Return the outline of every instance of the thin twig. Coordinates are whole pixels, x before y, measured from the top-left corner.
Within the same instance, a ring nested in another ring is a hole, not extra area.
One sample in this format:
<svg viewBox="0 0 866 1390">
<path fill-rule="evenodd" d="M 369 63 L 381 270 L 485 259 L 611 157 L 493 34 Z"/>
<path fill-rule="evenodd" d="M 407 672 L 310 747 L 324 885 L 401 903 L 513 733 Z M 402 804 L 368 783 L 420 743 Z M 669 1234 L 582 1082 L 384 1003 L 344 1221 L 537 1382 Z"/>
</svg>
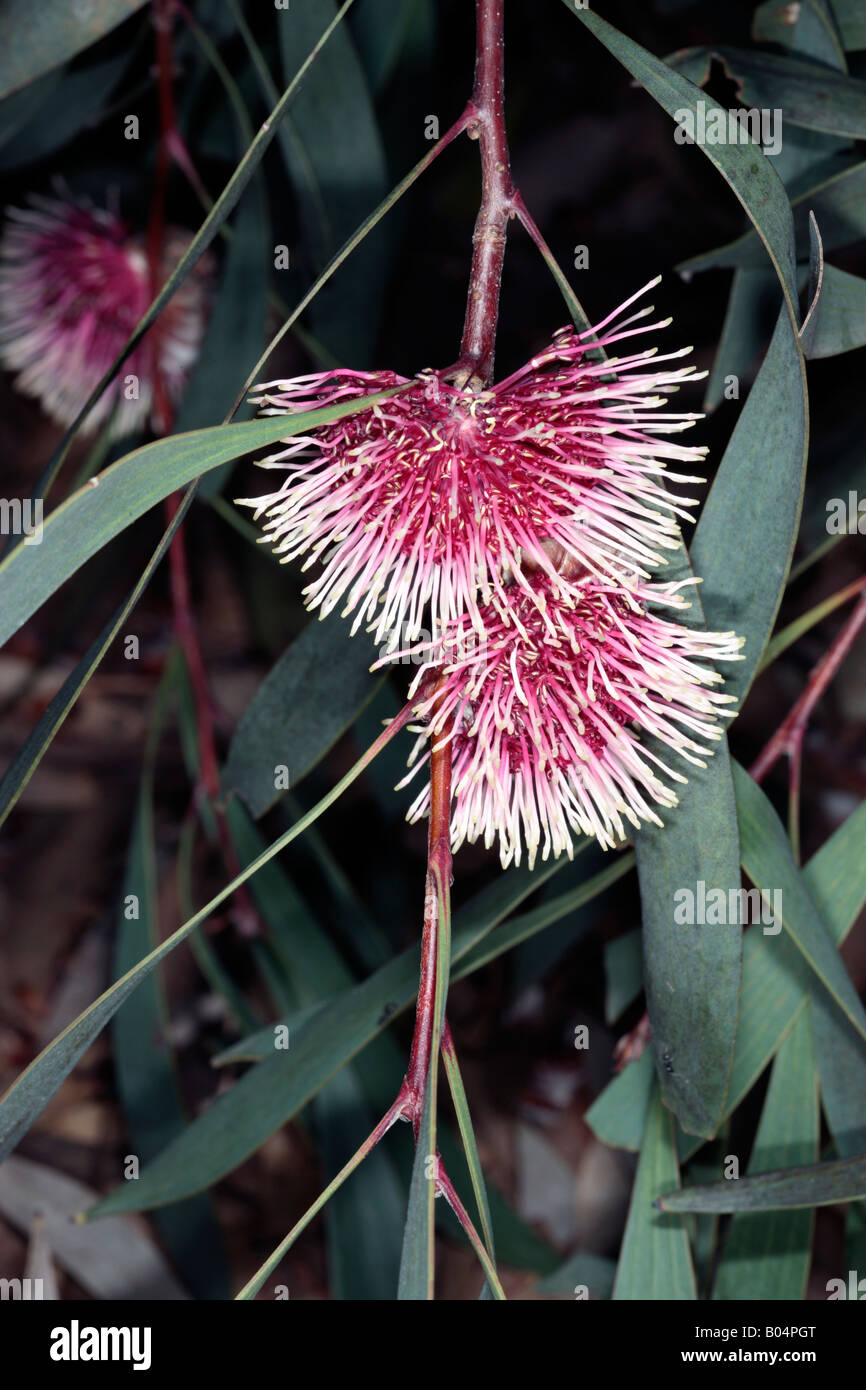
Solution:
<svg viewBox="0 0 866 1390">
<path fill-rule="evenodd" d="M 861 597 L 829 649 L 811 671 L 804 691 L 750 769 L 751 776 L 759 784 L 780 758 L 787 757 L 789 764 L 789 829 L 795 856 L 799 862 L 799 807 L 803 742 L 812 712 L 835 675 L 866 620 L 866 577 L 859 587 Z"/>
</svg>

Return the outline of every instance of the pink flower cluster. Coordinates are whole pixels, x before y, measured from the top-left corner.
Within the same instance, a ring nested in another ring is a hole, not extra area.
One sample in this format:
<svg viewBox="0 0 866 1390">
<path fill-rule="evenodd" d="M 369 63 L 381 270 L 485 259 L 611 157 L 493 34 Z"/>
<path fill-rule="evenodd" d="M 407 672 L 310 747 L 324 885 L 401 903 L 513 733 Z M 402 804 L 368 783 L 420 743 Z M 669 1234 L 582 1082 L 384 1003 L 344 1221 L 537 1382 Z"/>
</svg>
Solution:
<svg viewBox="0 0 866 1390">
<path fill-rule="evenodd" d="M 115 214 L 88 206 L 34 195 L 26 208 L 7 208 L 7 222 L 0 246 L 0 363 L 15 372 L 17 389 L 39 400 L 46 413 L 63 427 L 71 424 L 141 319 L 152 298 L 149 268 L 144 245 Z M 202 261 L 168 303 L 157 325 L 132 354 L 86 418 L 84 429 L 92 432 L 111 418 L 111 434 L 117 438 L 143 427 L 152 414 L 154 395 L 154 343 L 159 353 L 159 369 L 170 402 L 178 401 L 199 349 L 205 322 L 207 264 Z M 172 228 L 166 236 L 159 279 L 164 280 L 180 259 L 191 238 Z"/>
<path fill-rule="evenodd" d="M 607 846 L 677 801 L 664 777 L 684 781 L 640 740 L 650 734 L 688 761 L 699 762 L 720 733 L 715 719 L 729 702 L 710 661 L 738 659 L 740 642 L 733 633 L 706 634 L 660 616 L 656 609 L 688 607 L 680 585 L 650 581 L 679 543 L 678 518 L 687 517 L 696 499 L 670 495 L 665 483 L 692 484 L 702 479 L 665 470 L 668 462 L 694 467 L 706 451 L 671 441 L 700 416 L 662 411 L 668 393 L 697 376 L 693 368 L 661 365 L 685 355 L 641 347 L 607 358 L 597 351 L 667 326 L 644 322 L 651 308 L 623 317 L 639 294 L 584 334 L 563 328 L 548 347 L 513 375 L 479 393 L 429 371 L 410 381 L 391 372 L 335 371 L 262 386 L 256 399 L 266 413 L 308 411 L 395 389 L 386 400 L 291 439 L 262 464 L 285 474 L 277 492 L 242 502 L 265 518 L 264 535 L 285 562 L 302 556 L 318 573 L 304 593 L 308 606 L 324 615 L 338 606 L 394 657 L 412 649 L 424 662 L 410 693 L 425 724 L 424 740 L 452 741 L 454 762 L 453 846 L 481 838 L 489 847 L 498 838 L 503 864 L 520 859 L 572 851 L 574 834 L 592 835 Z M 414 801 L 410 818 L 427 813 L 429 787 Z M 428 607 L 434 641 L 419 643 Z"/>
</svg>

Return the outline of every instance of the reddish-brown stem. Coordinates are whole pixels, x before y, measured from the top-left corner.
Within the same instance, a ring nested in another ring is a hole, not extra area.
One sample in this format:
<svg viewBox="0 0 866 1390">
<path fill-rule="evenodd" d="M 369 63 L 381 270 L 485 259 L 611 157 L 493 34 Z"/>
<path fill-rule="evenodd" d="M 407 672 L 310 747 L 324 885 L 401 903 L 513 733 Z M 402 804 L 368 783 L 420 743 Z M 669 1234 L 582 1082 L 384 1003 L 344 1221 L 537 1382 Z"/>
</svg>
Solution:
<svg viewBox="0 0 866 1390">
<path fill-rule="evenodd" d="M 836 673 L 866 620 L 866 576 L 856 587 L 852 586 L 852 593 L 860 592 L 859 600 L 829 649 L 811 671 L 804 691 L 750 769 L 751 776 L 759 783 L 781 757 L 787 757 L 789 765 L 789 828 L 796 858 L 799 859 L 799 805 L 803 742 L 812 712 Z"/>
<path fill-rule="evenodd" d="M 759 783 L 782 756 L 793 756 L 799 749 L 812 712 L 847 654 L 866 618 L 866 576 L 852 590 L 852 595 L 859 592 L 860 599 L 828 651 L 811 671 L 804 691 L 750 769 L 750 775 Z"/>
<path fill-rule="evenodd" d="M 482 196 L 473 236 L 473 256 L 458 371 L 459 384 L 482 388 L 492 379 L 501 279 L 508 221 L 514 214 L 513 201 L 514 193 L 504 115 L 504 77 L 503 0 L 476 0 L 476 64 L 468 134 L 479 141 L 482 181 Z"/>
<path fill-rule="evenodd" d="M 417 1139 L 432 1056 L 440 921 L 439 922 L 440 885 L 449 886 L 451 877 L 450 822 L 452 763 L 452 742 L 440 742 L 431 749 L 431 802 L 428 838 L 428 858 L 421 954 L 421 970 L 409 1064 L 402 1090 L 405 1116 L 410 1119 Z"/>
</svg>

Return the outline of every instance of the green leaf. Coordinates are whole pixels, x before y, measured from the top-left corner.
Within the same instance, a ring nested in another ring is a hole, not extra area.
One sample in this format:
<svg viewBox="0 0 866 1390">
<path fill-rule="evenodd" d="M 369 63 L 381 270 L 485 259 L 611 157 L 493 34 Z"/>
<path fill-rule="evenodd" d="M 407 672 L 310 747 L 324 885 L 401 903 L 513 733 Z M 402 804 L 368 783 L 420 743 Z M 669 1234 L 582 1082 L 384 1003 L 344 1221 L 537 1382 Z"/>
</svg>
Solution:
<svg viewBox="0 0 866 1390">
<path fill-rule="evenodd" d="M 241 795 L 255 817 L 263 815 L 280 798 L 275 783 L 275 765 L 285 765 L 291 785 L 296 786 L 346 731 L 383 682 L 383 675 L 370 675 L 370 667 L 376 655 L 364 633 L 351 638 L 347 625 L 336 613 L 321 620 L 313 620 L 285 651 L 255 693 L 240 720 L 232 740 L 222 780 L 225 791 Z"/>
<path fill-rule="evenodd" d="M 635 836 L 644 905 L 645 961 L 648 1006 L 653 1026 L 653 1043 L 665 1102 L 675 1110 L 684 1128 L 709 1136 L 714 1133 L 725 1094 L 736 1027 L 740 945 L 733 932 L 714 933 L 726 946 L 720 972 L 723 988 L 715 995 L 711 983 L 714 964 L 706 935 L 673 933 L 670 910 L 674 890 L 701 877 L 726 890 L 738 884 L 739 871 L 731 789 L 722 751 L 701 787 L 694 775 L 686 787 L 677 812 L 663 832 L 648 829 Z M 702 150 L 726 179 L 750 217 L 776 271 L 786 300 L 788 326 L 779 325 L 777 346 L 765 378 L 765 391 L 774 399 L 787 398 L 790 387 L 782 372 L 797 356 L 798 304 L 791 209 L 783 185 L 769 161 L 755 146 L 703 145 Z M 707 110 L 722 110 L 691 83 L 587 9 L 572 10 L 671 116 L 696 109 L 699 100 Z M 795 467 L 801 479 L 805 448 L 805 375 L 799 363 L 795 389 L 800 391 L 780 475 L 789 486 Z M 738 440 L 707 525 L 722 511 L 742 446 Z M 774 551 L 789 561 L 794 538 L 786 529 L 791 515 L 786 515 L 776 534 Z M 769 633 L 779 596 L 772 592 L 763 619 L 767 630 L 759 635 L 761 648 Z M 712 845 L 715 859 L 710 875 L 704 872 L 702 849 Z M 711 1000 L 712 1022 L 700 1015 L 700 1000 Z M 793 501 L 794 516 L 799 515 L 799 485 Z M 761 396 L 751 412 L 757 415 Z"/>
<path fill-rule="evenodd" d="M 866 161 L 828 177 L 818 179 L 792 201 L 796 250 L 798 259 L 807 259 L 810 245 L 809 218 L 812 212 L 820 226 L 825 253 L 847 246 L 866 236 Z M 681 274 L 688 276 L 698 271 L 724 266 L 759 268 L 766 266 L 764 247 L 755 231 L 749 231 L 741 237 L 717 249 L 688 259 L 677 267 Z"/>
<path fill-rule="evenodd" d="M 412 1171 L 409 1199 L 405 1225 L 397 1295 L 399 1301 L 431 1301 L 434 1296 L 435 1262 L 434 1257 L 435 1237 L 434 1205 L 436 1184 L 435 1179 L 435 1089 L 428 1080 Z"/>
<path fill-rule="evenodd" d="M 321 264 L 328 260 L 371 208 L 381 201 L 387 187 L 386 163 L 373 106 L 349 27 L 341 26 L 302 86 L 292 112 L 292 129 L 298 140 L 286 141 L 283 146 L 299 199 L 299 212 L 315 262 Z M 359 367 L 368 365 L 375 340 L 388 261 L 388 240 L 380 234 L 367 243 L 355 259 L 353 274 L 328 287 L 318 298 L 310 315 L 313 331 L 338 358 Z M 318 5 L 301 5 L 289 11 L 276 11 L 284 75 L 287 79 L 318 38 L 335 7 L 332 0 L 319 0 Z"/>
<path fill-rule="evenodd" d="M 694 572 L 702 577 L 701 600 L 710 630 L 735 632 L 744 639 L 743 660 L 725 668 L 725 692 L 743 701 L 753 680 L 778 612 L 798 532 L 805 472 L 808 435 L 805 370 L 796 335 L 787 311 L 782 310 L 763 365 L 742 409 L 703 510 L 690 548 Z M 730 546 L 730 536 L 737 535 L 737 546 Z"/>
<path fill-rule="evenodd" d="M 58 730 L 62 725 L 82 690 L 114 641 L 166 551 L 187 510 L 185 503 L 179 508 L 152 555 L 139 580 L 113 619 L 103 630 L 63 683 L 7 769 L 0 784 L 0 826 L 4 822 L 38 766 Z"/>
<path fill-rule="evenodd" d="M 859 1200 L 866 1196 L 866 1154 L 854 1158 L 800 1166 L 741 1179 L 737 1182 L 709 1184 L 666 1193 L 657 1202 L 662 1212 L 762 1212 L 822 1206 Z"/>
<path fill-rule="evenodd" d="M 67 62 L 100 39 L 143 7 L 144 0 L 89 0 L 86 5 L 57 5 L 35 6 L 25 0 L 4 0 L 0 22 L 0 98 L 24 86 L 36 78 Z"/>
<path fill-rule="evenodd" d="M 833 10 L 840 28 L 845 50 L 866 49 L 866 14 L 860 0 L 832 0 Z"/>
<path fill-rule="evenodd" d="M 734 763 L 734 778 L 740 827 L 743 866 L 753 883 L 776 905 L 775 893 L 781 895 L 781 923 L 820 981 L 858 1032 L 866 1039 L 866 1014 L 836 948 L 832 935 L 824 923 L 811 897 L 805 880 L 793 859 L 790 844 L 780 821 L 767 797 L 739 764 Z"/>
<path fill-rule="evenodd" d="M 748 930 L 745 934 L 741 1013 L 725 1118 L 739 1105 L 757 1080 L 806 1005 L 815 978 L 803 956 L 785 935 L 764 935 L 762 931 Z M 835 944 L 841 945 L 866 901 L 866 803 L 862 804 L 818 851 L 803 871 L 804 882 Z M 687 1157 L 698 1145 L 691 1143 L 680 1148 L 681 1157 Z"/>
<path fill-rule="evenodd" d="M 753 222 L 775 268 L 787 300 L 792 322 L 797 318 L 797 294 L 790 206 L 782 184 L 769 159 L 756 146 L 724 144 L 700 147 L 726 180 Z M 699 100 L 707 113 L 723 109 L 692 83 L 588 9 L 573 9 L 570 0 L 564 0 L 567 6 L 632 74 L 640 84 L 671 116 L 687 110 L 696 115 Z"/>
<path fill-rule="evenodd" d="M 801 348 L 805 356 L 810 357 L 817 323 L 824 277 L 824 257 L 823 244 L 814 214 L 810 213 L 809 223 L 810 247 L 808 281 L 807 308 L 799 334 Z"/>
<path fill-rule="evenodd" d="M 104 112 L 107 101 L 129 61 L 129 51 L 120 55 L 88 66 L 48 78 L 49 88 L 39 101 L 37 109 L 0 151 L 0 170 L 8 171 L 31 165 L 62 148 L 85 129 L 90 129 Z M 25 90 L 35 92 L 35 86 Z"/>
<path fill-rule="evenodd" d="M 795 9 L 776 0 L 766 0 L 754 13 L 751 32 L 755 39 L 776 43 L 790 52 L 803 54 L 829 66 L 845 69 L 845 61 L 837 20 L 832 10 L 840 11 L 839 0 L 835 0 L 832 9 L 829 0 L 802 0 Z"/>
<path fill-rule="evenodd" d="M 635 837 L 642 906 L 644 979 L 648 1011 L 652 1026 L 652 1047 L 664 1101 L 687 1131 L 710 1137 L 716 1132 L 725 1098 L 736 1032 L 742 944 L 741 933 L 735 926 L 711 930 L 674 922 L 675 892 L 700 882 L 726 892 L 739 885 L 739 848 L 736 815 L 727 744 L 723 737 L 706 767 L 688 767 L 688 782 L 678 790 L 678 807 L 664 815 L 664 827 L 645 826 Z M 669 577 L 674 581 L 691 574 L 685 551 L 680 550 Z M 703 611 L 696 595 L 685 618 L 689 627 L 703 624 Z M 656 745 L 659 757 L 666 751 Z"/>
<path fill-rule="evenodd" d="M 495 1263 L 495 1252 L 492 1228 L 492 1220 L 485 1182 L 467 1098 L 457 1056 L 449 1033 L 442 1043 L 442 1057 L 463 1147 L 464 1154 L 476 1202 L 484 1243 L 491 1260 Z M 485 1287 L 492 1296 L 493 1291 L 488 1283 Z"/>
<path fill-rule="evenodd" d="M 783 110 L 785 123 L 858 140 L 866 136 L 866 82 L 848 77 L 830 68 L 797 58 L 726 47 L 689 49 L 672 56 L 668 61 L 672 67 L 694 81 L 700 81 L 711 58 L 721 59 L 728 76 L 737 81 L 741 102 L 750 109 Z"/>
<path fill-rule="evenodd" d="M 102 472 L 55 509 L 45 521 L 40 545 L 20 544 L 0 565 L 0 581 L 4 596 L 0 633 L 0 646 L 70 577 L 94 554 L 150 508 L 212 467 L 359 409 L 354 402 L 348 411 L 343 405 L 289 417 L 268 418 L 232 425 L 220 426 L 157 440 L 136 450 Z M 368 397 L 360 408 L 365 408 L 378 397 Z"/>
<path fill-rule="evenodd" d="M 505 952 L 581 908 L 631 871 L 635 860 L 631 853 L 619 853 L 608 866 L 567 892 L 542 902 L 539 906 L 506 922 L 493 937 L 480 941 L 458 959 L 455 952 L 455 969 L 451 977 L 458 980 L 482 967 Z M 585 841 L 580 847 L 580 851 L 587 847 Z"/>
<path fill-rule="evenodd" d="M 648 827 L 635 836 L 642 905 L 644 978 L 648 1013 L 652 1027 L 652 1046 L 665 1104 L 673 1110 L 685 1131 L 710 1138 L 718 1129 L 726 1096 L 736 1034 L 743 936 L 736 923 L 712 928 L 677 923 L 674 919 L 675 893 L 686 887 L 697 893 L 698 882 L 726 893 L 739 886 L 739 858 L 735 807 L 726 745 L 721 743 L 707 768 L 689 768 L 689 782 L 680 789 L 677 810 L 666 813 L 664 828 Z"/>
<path fill-rule="evenodd" d="M 419 953 L 417 945 L 404 952 L 359 985 L 335 996 L 292 1028 L 290 1051 L 275 1055 L 272 1028 L 241 1045 L 248 1056 L 260 1045 L 264 1059 L 219 1098 L 167 1149 L 146 1170 L 135 1185 L 126 1184 L 109 1195 L 93 1213 L 99 1216 L 117 1210 L 144 1209 L 178 1199 L 188 1191 L 206 1187 L 236 1166 L 315 1095 L 326 1080 L 337 1072 L 414 999 L 417 988 Z M 510 910 L 556 870 L 552 865 L 538 871 L 513 870 L 503 875 L 456 914 L 453 943 L 454 977 L 459 976 L 461 962 Z"/>
<path fill-rule="evenodd" d="M 606 943 L 604 947 L 604 965 L 606 982 L 605 1005 L 605 1021 L 611 1026 L 639 996 L 643 987 L 641 935 L 639 928 Z"/>
<path fill-rule="evenodd" d="M 365 1160 L 350 1182 L 338 1189 L 324 1209 L 334 1295 L 342 1300 L 371 1300 L 392 1298 L 399 1270 L 399 1232 L 405 1197 L 402 1183 L 386 1148 L 380 1144 Z M 265 866 L 252 881 L 252 894 L 269 927 L 269 936 L 287 987 L 280 1002 L 285 1007 L 286 993 L 303 1008 L 318 1004 L 334 992 L 352 985 L 354 977 L 282 867 L 275 861 Z M 378 1114 L 390 1102 L 402 1075 L 401 1059 L 389 1037 L 382 1035 L 358 1059 L 355 1067 L 343 1068 L 314 1099 L 314 1116 L 325 1172 L 329 1178 L 338 1173 L 374 1127 L 373 1107 Z M 243 866 L 253 861 L 265 847 L 257 829 L 237 799 L 229 804 L 228 817 L 233 843 Z"/>
<path fill-rule="evenodd" d="M 114 1023 L 113 1053 L 118 1093 L 136 1156 L 144 1164 L 185 1128 L 187 1118 L 172 1050 L 166 1034 L 168 1018 L 163 986 L 156 970 L 118 1011 Z M 114 969 L 120 977 L 159 942 L 150 754 L 140 792 L 131 838 L 122 898 L 124 906 L 116 939 Z M 228 1272 L 210 1199 L 201 1193 L 158 1214 L 158 1228 L 177 1268 L 197 1298 L 223 1299 L 228 1297 Z"/>
<path fill-rule="evenodd" d="M 807 352 L 810 359 L 827 357 L 850 351 L 866 345 L 866 280 L 825 264 L 820 298 L 817 308 L 814 335 Z"/>
<path fill-rule="evenodd" d="M 49 73 L 18 92 L 6 97 L 0 101 L 0 162 L 5 154 L 5 148 L 10 141 L 15 141 L 20 130 L 26 129 L 56 88 L 60 79 L 60 73 Z"/>
<path fill-rule="evenodd" d="M 861 1036 L 839 1012 L 823 991 L 815 990 L 812 995 L 811 1006 L 814 1040 L 823 1109 L 838 1153 L 844 1158 L 866 1151 L 866 1044 Z"/>
<path fill-rule="evenodd" d="M 812 1212 L 804 1211 L 796 1215 L 772 1213 L 735 1216 L 728 1230 L 713 1289 L 714 1300 L 803 1300 L 811 1261 Z M 820 1121 L 810 1020 L 805 1009 L 777 1053 L 748 1169 L 749 1175 L 814 1162 L 818 1156 Z"/>
<path fill-rule="evenodd" d="M 663 1106 L 656 1086 L 649 1106 L 640 1156 L 612 1296 L 614 1300 L 663 1302 L 696 1299 L 697 1294 L 687 1232 L 683 1220 L 659 1215 L 652 1205 L 661 1193 L 680 1181 L 673 1131 L 673 1118 Z"/>
<path fill-rule="evenodd" d="M 585 1288 L 598 1299 L 610 1299 L 617 1267 L 610 1259 L 585 1251 L 577 1251 L 566 1259 L 556 1270 L 539 1281 L 533 1290 L 536 1294 L 565 1296 L 575 1299 L 577 1290 Z"/>
<path fill-rule="evenodd" d="M 248 364 L 257 359 L 265 342 L 268 311 L 268 267 L 270 251 L 270 234 L 266 201 L 261 180 L 255 179 L 252 196 L 248 194 L 236 215 L 226 259 L 222 268 L 217 299 L 209 319 L 202 348 L 185 391 L 175 426 L 175 433 L 182 433 L 217 423 L 227 401 L 232 400 L 243 384 Z M 203 479 L 200 494 L 206 500 L 221 489 L 233 464 L 229 462 Z"/>
<path fill-rule="evenodd" d="M 637 1152 L 641 1146 L 655 1075 L 652 1051 L 647 1047 L 637 1060 L 627 1063 L 598 1096 L 585 1115 L 586 1121 L 600 1140 L 611 1147 Z"/>
<path fill-rule="evenodd" d="M 769 339 L 778 298 L 777 283 L 774 272 L 768 268 L 735 270 L 721 337 L 705 392 L 703 407 L 708 412 L 716 409 L 732 388 L 736 389 L 735 399 L 739 399 L 740 382 L 759 355 Z"/>
<path fill-rule="evenodd" d="M 770 936 L 751 930 L 745 932 L 740 1016 L 729 1089 L 723 1119 L 727 1119 L 746 1096 L 783 1041 L 807 1002 L 811 974 L 805 960 L 784 935 Z M 806 885 L 835 943 L 841 944 L 866 901 L 866 802 L 826 842 L 802 871 Z M 612 1147 L 638 1151 L 653 1073 L 648 1051 L 636 1062 L 630 1063 L 602 1090 L 585 1117 L 599 1139 Z M 700 1147 L 698 1140 L 682 1138 L 680 1157 L 685 1159 Z"/>
<path fill-rule="evenodd" d="M 431 36 L 435 34 L 435 0 L 408 0 L 396 10 L 391 0 L 367 0 L 353 14 L 352 29 L 371 89 L 377 97 L 387 85 L 397 66 L 404 48 L 417 35 Z"/>
<path fill-rule="evenodd" d="M 200 910 L 107 990 L 52 1041 L 11 1085 L 0 1101 L 0 1159 L 14 1148 L 79 1059 L 124 1001 L 161 960 L 183 941 L 244 882 L 299 835 L 323 813 L 361 773 L 383 745 L 402 725 L 397 721 L 358 761 L 327 795 L 297 823 L 275 841 L 262 856 L 235 878 Z"/>
</svg>

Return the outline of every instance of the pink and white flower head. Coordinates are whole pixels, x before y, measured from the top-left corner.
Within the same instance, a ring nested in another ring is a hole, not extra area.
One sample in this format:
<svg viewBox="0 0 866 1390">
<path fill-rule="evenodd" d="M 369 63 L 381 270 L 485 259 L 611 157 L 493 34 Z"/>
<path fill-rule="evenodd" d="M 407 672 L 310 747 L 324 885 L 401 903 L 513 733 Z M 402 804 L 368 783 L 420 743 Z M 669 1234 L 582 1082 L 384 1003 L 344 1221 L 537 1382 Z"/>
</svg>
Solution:
<svg viewBox="0 0 866 1390">
<path fill-rule="evenodd" d="M 17 373 L 15 386 L 38 400 L 48 415 L 62 426 L 70 425 L 141 319 L 152 298 L 148 262 L 143 239 L 131 236 L 125 223 L 115 214 L 81 204 L 33 195 L 26 208 L 7 208 L 7 223 L 0 245 L 0 362 Z M 205 321 L 207 267 L 200 262 L 163 311 L 157 325 L 128 358 L 121 371 L 90 412 L 83 427 L 91 433 L 112 416 L 112 436 L 119 437 L 142 427 L 152 415 L 154 399 L 154 350 L 159 352 L 159 369 L 169 401 L 178 401 L 199 349 Z M 165 279 L 189 245 L 189 235 L 170 228 L 165 239 L 160 278 Z"/>
<path fill-rule="evenodd" d="M 406 388 L 377 405 L 293 438 L 262 464 L 286 473 L 279 491 L 241 502 L 267 518 L 264 535 L 284 561 L 306 556 L 305 568 L 320 563 L 320 574 L 305 590 L 307 607 L 324 615 L 339 604 L 345 617 L 354 613 L 353 633 L 366 622 L 378 642 L 400 647 L 420 636 L 425 606 L 430 605 L 434 633 L 466 614 L 478 629 L 483 611 L 513 583 L 538 604 L 567 595 L 572 585 L 551 557 L 551 545 L 560 547 L 568 570 L 631 581 L 648 577 L 678 543 L 677 516 L 686 516 L 695 499 L 670 497 L 661 480 L 692 484 L 701 478 L 664 473 L 667 460 L 694 466 L 706 450 L 680 446 L 669 439 L 700 416 L 661 412 L 666 393 L 697 376 L 693 367 L 662 368 L 691 349 L 657 356 L 654 348 L 638 348 L 627 355 L 599 361 L 593 347 L 608 348 L 666 325 L 643 322 L 651 307 L 623 317 L 637 294 L 595 328 L 578 334 L 569 327 L 556 334 L 551 345 L 513 375 L 481 392 L 458 388 L 446 379 L 451 373 L 425 372 L 411 381 L 392 372 L 333 371 L 260 386 L 256 398 L 266 414 L 294 413 L 364 398 L 393 386 Z M 544 592 L 527 578 L 533 569 L 545 572 L 550 582 Z"/>
<path fill-rule="evenodd" d="M 574 835 L 593 836 L 608 849 L 646 822 L 662 825 L 657 809 L 675 807 L 678 798 L 668 783 L 688 780 L 641 741 L 647 734 L 691 764 L 701 765 L 722 731 L 716 719 L 734 699 L 713 688 L 721 679 L 708 662 L 739 659 L 741 640 L 733 634 L 692 630 L 653 611 L 659 607 L 688 608 L 679 584 L 620 583 L 595 576 L 584 577 L 566 601 L 542 570 L 528 579 L 528 591 L 514 583 L 482 613 L 484 636 L 480 638 L 466 617 L 453 623 L 440 641 L 429 643 L 429 661 L 421 667 L 409 693 L 427 726 L 410 759 L 410 765 L 424 749 L 444 741 L 453 743 L 452 848 L 481 839 L 489 849 L 498 836 L 502 865 L 520 862 L 524 845 L 531 868 L 540 846 L 542 858 L 572 853 Z M 429 783 L 411 806 L 407 819 L 415 821 L 429 812 Z"/>
</svg>

